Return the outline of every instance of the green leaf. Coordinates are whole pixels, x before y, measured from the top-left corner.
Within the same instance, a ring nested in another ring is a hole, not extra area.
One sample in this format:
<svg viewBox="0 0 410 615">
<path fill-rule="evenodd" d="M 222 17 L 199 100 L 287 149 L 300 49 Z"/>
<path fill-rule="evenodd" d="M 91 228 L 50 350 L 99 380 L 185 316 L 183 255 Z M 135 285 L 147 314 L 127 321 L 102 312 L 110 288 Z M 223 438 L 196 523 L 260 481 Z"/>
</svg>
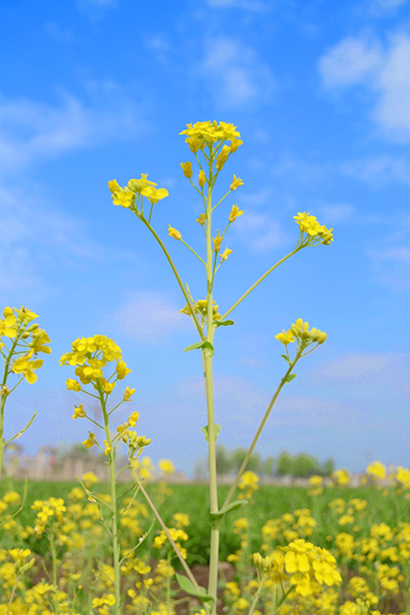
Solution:
<svg viewBox="0 0 410 615">
<path fill-rule="evenodd" d="M 217 441 L 217 438 L 221 430 L 221 425 L 217 424 L 216 423 L 214 427 L 215 429 L 215 441 Z M 208 425 L 202 428 L 201 429 L 201 430 L 204 434 L 207 442 L 209 442 Z"/>
<path fill-rule="evenodd" d="M 187 347 L 183 352 L 187 352 L 195 349 L 199 349 L 201 348 L 209 353 L 211 357 L 214 355 L 214 348 L 212 344 L 208 341 L 204 340 Z"/>
<path fill-rule="evenodd" d="M 184 576 L 180 575 L 176 572 L 176 578 L 179 585 L 182 590 L 189 594 L 199 598 L 201 602 L 214 602 L 213 597 L 208 594 L 206 589 L 203 587 L 196 588 L 191 581 L 191 580 Z"/>
<path fill-rule="evenodd" d="M 235 510 L 239 508 L 244 504 L 248 504 L 248 500 L 244 499 L 242 500 L 237 500 L 228 504 L 228 505 L 217 512 L 211 512 L 210 514 L 211 518 L 218 518 L 223 516 L 227 513 L 233 510 Z"/>
<path fill-rule="evenodd" d="M 290 374 L 285 378 L 282 380 L 285 382 L 290 382 L 295 378 L 298 376 L 295 374 Z"/>
<path fill-rule="evenodd" d="M 199 342 L 194 344 L 187 347 L 184 351 L 185 352 L 191 351 L 192 350 L 201 348 L 203 343 L 202 341 Z"/>
<path fill-rule="evenodd" d="M 234 321 L 230 320 L 223 321 L 215 320 L 217 321 L 213 321 L 214 326 L 217 327 L 223 326 L 234 325 Z"/>
<path fill-rule="evenodd" d="M 291 362 L 290 359 L 285 355 L 281 355 L 281 357 L 285 359 L 285 360 L 290 366 Z"/>
</svg>

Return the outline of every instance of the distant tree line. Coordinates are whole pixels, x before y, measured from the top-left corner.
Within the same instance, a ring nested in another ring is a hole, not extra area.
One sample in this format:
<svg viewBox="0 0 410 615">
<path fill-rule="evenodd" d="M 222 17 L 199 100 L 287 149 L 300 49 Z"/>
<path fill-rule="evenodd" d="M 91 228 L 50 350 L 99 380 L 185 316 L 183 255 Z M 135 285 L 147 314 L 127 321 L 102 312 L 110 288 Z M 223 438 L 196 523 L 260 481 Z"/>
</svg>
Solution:
<svg viewBox="0 0 410 615">
<path fill-rule="evenodd" d="M 284 451 L 279 457 L 275 458 L 270 456 L 263 460 L 259 454 L 253 454 L 250 458 L 246 469 L 252 471 L 261 476 L 266 476 L 271 477 L 288 475 L 295 477 L 307 478 L 313 475 L 317 475 L 325 477 L 329 475 L 335 470 L 334 461 L 330 459 L 322 463 L 315 458 L 303 453 L 293 456 Z M 236 473 L 239 469 L 247 453 L 246 449 L 239 448 L 229 452 L 223 445 L 217 445 L 216 450 L 216 456 L 217 472 L 219 475 Z"/>
</svg>

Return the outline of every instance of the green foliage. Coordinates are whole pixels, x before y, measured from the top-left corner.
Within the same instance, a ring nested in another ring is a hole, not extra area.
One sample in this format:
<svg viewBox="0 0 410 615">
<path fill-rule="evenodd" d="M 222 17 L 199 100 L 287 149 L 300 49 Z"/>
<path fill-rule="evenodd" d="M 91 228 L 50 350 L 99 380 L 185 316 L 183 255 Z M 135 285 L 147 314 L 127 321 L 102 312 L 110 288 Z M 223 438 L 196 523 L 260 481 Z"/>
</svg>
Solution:
<svg viewBox="0 0 410 615">
<path fill-rule="evenodd" d="M 326 462 L 322 468 L 316 459 L 303 453 L 294 457 L 285 452 L 280 455 L 277 461 L 277 472 L 279 476 L 289 475 L 293 477 L 308 478 L 313 475 L 326 476 L 330 476 L 330 475 L 334 468 L 334 464 L 332 460 Z"/>
</svg>

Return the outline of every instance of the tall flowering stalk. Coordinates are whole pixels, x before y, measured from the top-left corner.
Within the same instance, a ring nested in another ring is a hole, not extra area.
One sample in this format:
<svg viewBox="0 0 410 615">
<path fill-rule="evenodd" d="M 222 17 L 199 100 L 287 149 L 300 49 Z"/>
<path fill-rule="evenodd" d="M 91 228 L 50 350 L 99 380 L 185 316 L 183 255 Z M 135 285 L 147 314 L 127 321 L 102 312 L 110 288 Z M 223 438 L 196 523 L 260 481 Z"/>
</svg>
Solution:
<svg viewBox="0 0 410 615">
<path fill-rule="evenodd" d="M 41 352 L 47 354 L 51 353 L 51 348 L 46 345 L 50 340 L 46 332 L 39 328 L 38 324 L 31 322 L 39 317 L 27 308 L 21 307 L 20 309 L 5 307 L 3 313 L 4 318 L 0 320 L 0 353 L 4 362 L 3 377 L 0 386 L 0 478 L 2 470 L 4 451 L 6 445 L 17 439 L 29 428 L 37 413 L 35 413 L 26 426 L 5 442 L 4 435 L 4 426 L 6 399 L 17 387 L 24 380 L 31 384 L 37 382 L 37 376 L 34 370 L 39 369 L 43 364 L 43 360 L 37 358 L 37 354 Z M 19 379 L 10 389 L 8 385 L 8 379 L 11 374 L 16 374 Z"/>
<path fill-rule="evenodd" d="M 130 400 L 135 391 L 127 386 L 123 394 L 122 400 L 109 411 L 107 400 L 114 390 L 118 381 L 123 380 L 131 371 L 122 359 L 121 349 L 110 339 L 102 335 L 96 335 L 88 338 L 80 338 L 73 342 L 71 352 L 63 354 L 60 361 L 61 366 L 68 364 L 75 367 L 75 374 L 79 380 L 69 378 L 66 383 L 67 389 L 77 392 L 82 392 L 98 400 L 102 409 L 103 425 L 88 416 L 82 404 L 74 408 L 73 419 L 86 418 L 103 432 L 103 447 L 99 442 L 95 432 L 88 431 L 88 437 L 83 443 L 88 449 L 95 445 L 107 456 L 110 474 L 110 503 L 100 500 L 83 485 L 89 499 L 99 505 L 108 507 L 110 522 L 106 528 L 112 540 L 114 579 L 114 593 L 93 600 L 93 607 L 98 608 L 101 615 L 107 615 L 107 606 L 112 606 L 114 615 L 119 615 L 121 611 L 120 588 L 120 565 L 130 552 L 121 559 L 120 545 L 118 538 L 118 525 L 119 521 L 116 478 L 126 468 L 133 469 L 135 462 L 142 451 L 151 441 L 143 436 L 138 436 L 136 431 L 132 429 L 138 421 L 138 412 L 132 413 L 124 424 L 118 426 L 115 433 L 111 433 L 110 416 L 120 405 Z M 117 445 L 123 441 L 128 447 L 128 463 L 117 472 L 115 465 Z M 104 377 L 104 368 L 111 363 L 115 363 L 108 378 Z M 95 392 L 91 393 L 83 387 L 91 385 Z"/>
<path fill-rule="evenodd" d="M 222 198 L 214 204 L 213 191 L 219 175 L 229 159 L 243 143 L 235 126 L 224 122 L 207 121 L 189 125 L 180 134 L 186 136 L 186 142 L 198 165 L 199 171 L 196 184 L 193 180 L 192 161 L 181 163 L 183 173 L 198 194 L 203 208 L 196 221 L 203 229 L 206 247 L 203 257 L 186 242 L 179 231 L 169 225 L 168 232 L 169 236 L 182 243 L 192 252 L 205 268 L 206 288 L 206 298 L 196 300 L 191 296 L 188 285 L 184 285 L 167 249 L 152 225 L 153 206 L 168 195 L 168 191 L 147 180 L 147 174 L 142 174 L 139 180 L 131 179 L 123 189 L 115 179 L 108 183 L 114 204 L 131 210 L 155 237 L 162 249 L 174 273 L 185 300 L 185 306 L 181 311 L 190 317 L 199 335 L 199 341 L 184 350 L 188 351 L 200 349 L 202 356 L 207 408 L 207 424 L 203 429 L 208 444 L 211 532 L 210 543 L 210 570 L 208 591 L 178 579 L 185 590 L 201 598 L 208 613 L 214 615 L 216 610 L 219 546 L 219 527 L 226 513 L 244 504 L 246 500 L 230 502 L 272 408 L 283 386 L 295 377 L 292 371 L 299 359 L 312 351 L 325 341 L 326 334 L 314 328 L 309 330 L 309 325 L 300 319 L 288 330 L 276 335 L 277 339 L 286 346 L 286 355 L 282 355 L 289 366 L 265 413 L 244 461 L 223 505 L 219 506 L 217 480 L 215 443 L 221 426 L 215 422 L 213 379 L 214 334 L 219 327 L 234 325 L 233 320 L 226 319 L 231 313 L 258 284 L 287 259 L 306 247 L 331 243 L 333 239 L 332 230 L 319 223 L 315 216 L 303 211 L 293 217 L 301 231 L 294 249 L 266 271 L 222 316 L 214 300 L 214 283 L 216 273 L 233 251 L 227 247 L 221 252 L 221 245 L 230 226 L 243 212 L 236 204 L 232 205 L 229 214 L 225 215 L 224 232 L 213 231 L 213 213 L 229 195 L 243 184 L 243 180 L 234 175 L 228 190 Z M 288 352 L 288 344 L 297 341 L 295 357 L 291 359 Z M 150 204 L 144 211 L 144 196 Z"/>
</svg>

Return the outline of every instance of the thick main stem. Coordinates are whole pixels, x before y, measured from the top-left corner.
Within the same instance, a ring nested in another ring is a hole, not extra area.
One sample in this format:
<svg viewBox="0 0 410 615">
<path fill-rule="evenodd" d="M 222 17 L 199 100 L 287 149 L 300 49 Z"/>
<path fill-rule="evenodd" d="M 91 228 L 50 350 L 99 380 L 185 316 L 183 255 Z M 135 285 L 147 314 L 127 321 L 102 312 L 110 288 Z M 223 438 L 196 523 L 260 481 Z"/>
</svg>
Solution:
<svg viewBox="0 0 410 615">
<path fill-rule="evenodd" d="M 109 419 L 104 398 L 103 392 L 99 384 L 98 385 L 102 409 L 103 411 L 106 439 L 109 449 L 110 481 L 111 505 L 112 516 L 111 523 L 111 532 L 113 544 L 114 581 L 114 594 L 115 598 L 114 615 L 120 615 L 120 563 L 118 537 L 117 501 L 116 490 L 115 459 L 115 448 L 112 448 L 112 443 L 109 423 Z"/>
<path fill-rule="evenodd" d="M 203 361 L 207 408 L 208 432 L 208 454 L 210 501 L 210 513 L 218 513 L 218 497 L 216 463 L 215 430 L 212 360 L 212 355 L 208 349 L 203 349 Z M 211 230 L 212 200 L 212 176 L 213 158 L 211 152 L 209 164 L 209 180 L 206 206 L 207 212 L 206 243 L 207 299 L 207 339 L 212 345 L 214 332 L 213 321 L 213 256 Z M 219 556 L 219 529 L 220 521 L 214 522 L 211 531 L 208 593 L 214 599 L 212 613 L 216 613 L 216 606 Z"/>
</svg>

